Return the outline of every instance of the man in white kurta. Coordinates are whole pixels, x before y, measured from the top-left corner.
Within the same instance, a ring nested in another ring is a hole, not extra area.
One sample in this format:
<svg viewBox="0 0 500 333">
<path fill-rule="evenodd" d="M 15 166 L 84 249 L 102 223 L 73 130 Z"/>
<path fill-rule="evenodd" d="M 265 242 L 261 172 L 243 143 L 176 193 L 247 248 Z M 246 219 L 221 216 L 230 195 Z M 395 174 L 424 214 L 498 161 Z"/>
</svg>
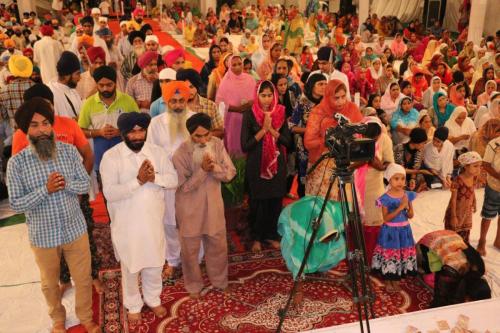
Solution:
<svg viewBox="0 0 500 333">
<path fill-rule="evenodd" d="M 170 160 L 179 146 L 190 137 L 185 125 L 186 121 L 194 113 L 187 110 L 187 102 L 190 92 L 186 82 L 172 81 L 163 86 L 162 91 L 162 97 L 166 103 L 167 110 L 163 113 L 153 118 L 148 131 L 147 142 L 160 146 L 163 150 L 163 154 Z M 175 267 L 179 267 L 180 263 L 180 246 L 175 214 L 175 190 L 165 190 L 165 202 L 166 210 L 163 220 L 166 239 L 166 259 L 169 266 L 169 270 L 168 274 L 172 275 Z"/>
<path fill-rule="evenodd" d="M 162 271 L 165 260 L 165 236 L 162 222 L 165 210 L 165 203 L 163 195 L 166 189 L 175 190 L 178 182 L 176 172 L 171 162 L 160 147 L 145 141 L 147 128 L 151 119 L 148 114 L 133 112 L 121 114 L 118 120 L 118 127 L 124 141 L 110 149 L 104 154 L 100 167 L 104 192 L 111 221 L 111 236 L 116 258 L 121 263 L 123 298 L 123 303 L 129 313 L 128 318 L 131 323 L 141 321 L 141 310 L 145 302 L 159 318 L 165 316 L 167 311 L 161 304 L 160 297 L 162 289 Z M 141 275 L 143 299 L 140 294 L 138 279 Z"/>
<path fill-rule="evenodd" d="M 57 79 L 57 75 L 56 64 L 64 50 L 63 45 L 52 37 L 54 32 L 52 26 L 46 25 L 41 28 L 40 31 L 43 37 L 34 44 L 33 62 L 40 68 L 42 81 L 46 84 Z"/>
</svg>

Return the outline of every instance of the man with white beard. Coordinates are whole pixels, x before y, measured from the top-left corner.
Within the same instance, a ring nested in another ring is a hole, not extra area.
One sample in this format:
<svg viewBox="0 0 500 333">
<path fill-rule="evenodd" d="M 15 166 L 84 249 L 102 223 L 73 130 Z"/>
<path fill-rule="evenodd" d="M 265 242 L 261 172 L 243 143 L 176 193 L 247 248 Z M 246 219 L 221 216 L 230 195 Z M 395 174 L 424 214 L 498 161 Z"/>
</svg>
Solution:
<svg viewBox="0 0 500 333">
<path fill-rule="evenodd" d="M 189 118 L 185 124 L 191 136 L 174 153 L 173 162 L 178 174 L 179 184 L 176 194 L 176 213 L 179 230 L 181 248 L 183 277 L 185 287 L 189 293 L 191 298 L 198 298 L 204 286 L 201 270 L 198 262 L 201 242 L 205 251 L 206 270 L 211 283 L 215 288 L 226 290 L 228 283 L 228 261 L 224 205 L 221 193 L 221 182 L 229 182 L 236 174 L 236 170 L 221 140 L 213 136 L 211 132 L 211 118 L 207 114 L 197 113 Z M 193 209 L 193 203 L 196 203 L 196 209 Z"/>
<path fill-rule="evenodd" d="M 132 50 L 125 58 L 121 66 L 121 70 L 120 70 L 125 81 L 129 80 L 132 76 L 138 74 L 133 72 L 135 66 L 139 58 L 145 51 L 144 40 L 145 42 L 145 34 L 140 31 L 132 31 L 128 36 L 128 40 L 132 46 Z"/>
<path fill-rule="evenodd" d="M 148 132 L 147 141 L 162 147 L 165 154 L 171 159 L 174 153 L 183 142 L 189 138 L 189 133 L 185 126 L 187 119 L 195 114 L 187 109 L 187 100 L 189 99 L 190 93 L 187 83 L 179 81 L 172 81 L 162 85 L 162 97 L 166 104 L 166 111 L 152 119 Z M 175 204 L 175 190 L 165 190 L 165 202 L 166 208 L 163 221 L 165 230 L 166 242 L 166 259 L 169 267 L 167 273 L 170 277 L 174 274 L 175 269 L 180 265 L 180 246 L 176 221 Z"/>
</svg>

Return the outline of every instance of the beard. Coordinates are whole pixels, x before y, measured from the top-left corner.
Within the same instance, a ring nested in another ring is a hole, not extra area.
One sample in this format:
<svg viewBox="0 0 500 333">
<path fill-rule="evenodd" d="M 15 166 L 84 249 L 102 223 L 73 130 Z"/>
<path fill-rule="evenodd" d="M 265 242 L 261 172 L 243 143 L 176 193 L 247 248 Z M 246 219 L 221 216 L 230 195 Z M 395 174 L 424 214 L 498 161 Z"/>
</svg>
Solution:
<svg viewBox="0 0 500 333">
<path fill-rule="evenodd" d="M 36 154 L 41 160 L 46 161 L 54 159 L 56 155 L 56 144 L 55 139 L 54 132 L 52 132 L 48 135 L 41 135 L 37 137 L 27 136 L 31 146 L 34 150 Z"/>
<path fill-rule="evenodd" d="M 167 121 L 169 133 L 170 138 L 171 142 L 175 142 L 180 136 L 183 141 L 189 137 L 189 133 L 186 128 L 186 122 L 188 113 L 186 109 L 177 109 L 171 110 L 167 109 Z"/>
<path fill-rule="evenodd" d="M 138 58 L 143 54 L 145 53 L 145 49 L 144 46 L 139 46 L 141 47 L 134 47 L 133 50 L 135 54 Z"/>
<path fill-rule="evenodd" d="M 124 138 L 125 145 L 126 144 L 129 149 L 135 152 L 137 152 L 141 151 L 145 143 L 145 138 L 142 140 L 130 140 L 126 135 Z"/>
<path fill-rule="evenodd" d="M 192 143 L 193 145 L 193 156 L 192 158 L 194 166 L 197 168 L 201 167 L 204 157 L 207 155 L 211 156 L 213 159 L 214 155 L 214 150 L 212 141 L 208 141 L 206 144 Z"/>
<path fill-rule="evenodd" d="M 77 83 L 76 83 L 72 80 L 70 80 L 67 84 L 68 87 L 72 89 L 75 89 L 77 87 Z"/>
<path fill-rule="evenodd" d="M 106 44 L 109 50 L 111 50 L 114 44 L 114 41 L 112 40 L 110 41 L 106 41 Z"/>
</svg>

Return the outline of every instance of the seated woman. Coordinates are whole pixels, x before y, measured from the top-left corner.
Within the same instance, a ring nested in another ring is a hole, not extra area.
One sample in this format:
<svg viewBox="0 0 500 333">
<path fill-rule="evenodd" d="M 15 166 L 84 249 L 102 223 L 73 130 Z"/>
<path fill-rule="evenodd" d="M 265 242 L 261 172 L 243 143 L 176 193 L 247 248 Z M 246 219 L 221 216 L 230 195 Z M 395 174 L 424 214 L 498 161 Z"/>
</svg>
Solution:
<svg viewBox="0 0 500 333">
<path fill-rule="evenodd" d="M 432 175 L 429 171 L 424 169 L 422 164 L 423 156 L 423 150 L 427 141 L 427 136 L 425 130 L 417 127 L 412 129 L 410 133 L 410 141 L 406 143 L 402 143 L 394 146 L 394 157 L 395 163 L 399 164 L 405 167 L 407 178 L 407 186 L 408 190 L 420 192 L 425 189 L 425 184 L 424 175 Z"/>
<path fill-rule="evenodd" d="M 476 128 L 473 121 L 467 115 L 467 111 L 464 106 L 460 106 L 455 109 L 450 118 L 444 125 L 449 129 L 449 141 L 454 144 L 455 149 L 457 152 L 457 156 L 464 152 L 469 150 L 471 136 L 476 132 Z"/>
<path fill-rule="evenodd" d="M 397 110 L 392 116 L 391 123 L 391 127 L 393 131 L 392 139 L 395 144 L 404 143 L 409 142 L 409 135 L 413 128 L 417 126 L 419 114 L 417 110 L 413 108 L 413 103 L 411 98 L 406 96 L 401 99 Z"/>
<path fill-rule="evenodd" d="M 428 111 L 429 115 L 431 118 L 432 122 L 435 127 L 440 127 L 445 125 L 448 120 L 455 109 L 455 105 L 449 103 L 448 97 L 447 97 L 446 93 L 440 92 L 435 93 L 433 97 L 433 105 Z"/>
<path fill-rule="evenodd" d="M 441 87 L 442 83 L 441 77 L 435 76 L 431 79 L 431 84 L 424 92 L 422 98 L 422 103 L 425 109 L 430 109 L 433 105 L 433 97 L 437 92 L 441 92 L 445 94 L 446 94 L 446 91 Z"/>
<path fill-rule="evenodd" d="M 192 45 L 193 47 L 204 48 L 209 46 L 208 38 L 207 34 L 205 30 L 205 26 L 201 20 L 198 24 L 198 25 L 194 34 Z"/>
<path fill-rule="evenodd" d="M 419 127 L 425 130 L 427 135 L 428 141 L 426 142 L 428 142 L 432 141 L 436 128 L 433 126 L 432 121 L 427 111 L 428 110 L 422 110 L 419 114 L 418 123 L 418 127 Z"/>
<path fill-rule="evenodd" d="M 444 188 L 449 188 L 451 184 L 451 177 L 453 170 L 453 159 L 455 150 L 453 145 L 448 139 L 448 129 L 445 127 L 440 127 L 435 132 L 432 142 L 427 143 L 424 149 L 424 164 L 432 174 L 432 176 L 425 176 L 428 188 L 433 188 L 433 184 L 441 183 Z"/>
</svg>

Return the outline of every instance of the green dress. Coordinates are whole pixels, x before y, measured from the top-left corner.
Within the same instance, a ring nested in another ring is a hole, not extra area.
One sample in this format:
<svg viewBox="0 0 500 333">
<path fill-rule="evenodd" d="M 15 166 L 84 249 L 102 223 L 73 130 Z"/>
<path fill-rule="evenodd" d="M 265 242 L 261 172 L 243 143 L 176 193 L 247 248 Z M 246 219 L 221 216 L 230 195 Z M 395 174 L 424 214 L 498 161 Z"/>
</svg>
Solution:
<svg viewBox="0 0 500 333">
<path fill-rule="evenodd" d="M 323 198 L 314 196 L 306 196 L 301 199 L 285 207 L 280 216 L 278 223 L 278 233 L 282 236 L 281 243 L 281 252 L 288 268 L 292 272 L 294 279 L 296 278 L 312 233 L 312 221 L 319 215 L 323 202 Z M 344 228 L 340 203 L 331 200 L 327 203 L 317 236 L 315 240 L 305 268 L 304 273 L 325 272 L 335 266 L 346 257 L 346 253 L 344 233 Z M 333 239 L 325 243 L 320 241 L 332 235 Z"/>
</svg>

